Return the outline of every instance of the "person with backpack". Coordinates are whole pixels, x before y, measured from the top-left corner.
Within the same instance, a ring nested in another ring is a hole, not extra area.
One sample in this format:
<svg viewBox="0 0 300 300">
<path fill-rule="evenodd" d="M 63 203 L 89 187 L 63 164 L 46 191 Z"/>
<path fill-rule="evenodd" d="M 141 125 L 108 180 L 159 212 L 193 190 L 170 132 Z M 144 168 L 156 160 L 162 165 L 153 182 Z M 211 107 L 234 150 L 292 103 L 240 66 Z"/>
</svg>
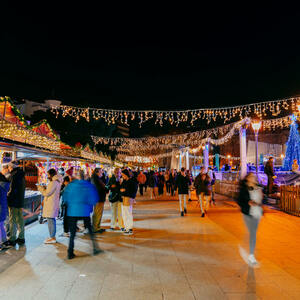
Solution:
<svg viewBox="0 0 300 300">
<path fill-rule="evenodd" d="M 121 178 L 121 173 L 120 168 L 114 168 L 114 173 L 111 177 L 108 182 L 107 188 L 109 189 L 110 193 L 108 198 L 110 203 L 111 209 L 111 219 L 110 228 L 113 232 L 118 224 L 119 229 L 123 231 L 124 231 L 124 225 L 122 215 L 122 198 L 120 190 L 121 186 L 120 180 Z"/>
<path fill-rule="evenodd" d="M 120 190 L 123 198 L 122 215 L 124 223 L 125 231 L 124 230 L 124 235 L 132 235 L 133 233 L 133 219 L 132 208 L 137 191 L 137 183 L 135 179 L 131 177 L 129 172 L 127 169 L 123 169 L 125 170 L 122 170 L 122 175 L 123 181 L 122 181 Z"/>
<path fill-rule="evenodd" d="M 176 181 L 175 190 L 178 189 L 179 202 L 180 208 L 180 215 L 183 217 L 187 212 L 187 197 L 189 189 L 189 179 L 186 174 L 185 169 L 186 168 L 181 168 L 181 173 L 177 175 Z"/>
</svg>

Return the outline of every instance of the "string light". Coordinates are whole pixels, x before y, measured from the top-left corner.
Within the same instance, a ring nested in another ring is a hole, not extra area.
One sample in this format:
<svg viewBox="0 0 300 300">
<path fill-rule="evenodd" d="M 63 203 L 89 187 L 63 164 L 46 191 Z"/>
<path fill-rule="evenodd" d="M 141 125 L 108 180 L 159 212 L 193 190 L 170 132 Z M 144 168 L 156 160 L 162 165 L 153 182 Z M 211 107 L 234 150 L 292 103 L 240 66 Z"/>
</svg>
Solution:
<svg viewBox="0 0 300 300">
<path fill-rule="evenodd" d="M 64 117 L 69 116 L 75 119 L 76 123 L 82 118 L 89 122 L 91 117 L 96 120 L 102 119 L 109 125 L 114 124 L 118 121 L 129 126 L 131 121 L 137 119 L 140 127 L 146 122 L 150 120 L 154 120 L 154 123 L 160 125 L 161 127 L 166 123 L 177 126 L 181 123 L 189 123 L 192 127 L 197 120 L 206 121 L 208 125 L 212 122 L 222 121 L 225 123 L 238 119 L 243 119 L 247 117 L 256 117 L 261 119 L 268 116 L 273 117 L 277 117 L 283 112 L 290 110 L 294 111 L 295 110 L 300 98 L 294 97 L 295 98 L 290 98 L 271 101 L 267 101 L 237 106 L 233 106 L 221 108 L 205 108 L 189 110 L 162 111 L 158 110 L 139 110 L 135 111 L 93 108 L 83 108 L 65 105 L 51 106 L 51 110 L 57 117 L 60 115 Z"/>
</svg>

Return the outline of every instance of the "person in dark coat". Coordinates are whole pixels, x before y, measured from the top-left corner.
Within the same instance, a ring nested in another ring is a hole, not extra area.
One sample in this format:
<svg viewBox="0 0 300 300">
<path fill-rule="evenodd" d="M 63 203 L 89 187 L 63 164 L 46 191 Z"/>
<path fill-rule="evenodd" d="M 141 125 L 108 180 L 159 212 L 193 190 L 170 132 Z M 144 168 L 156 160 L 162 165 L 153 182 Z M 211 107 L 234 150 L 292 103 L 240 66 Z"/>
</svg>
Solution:
<svg viewBox="0 0 300 300">
<path fill-rule="evenodd" d="M 200 171 L 200 172 L 195 179 L 194 184 L 196 190 L 196 194 L 198 195 L 201 212 L 202 213 L 201 217 L 204 217 L 208 209 L 210 192 L 210 184 L 211 180 L 207 173 L 205 173 L 205 169 L 203 166 Z M 204 203 L 203 203 L 205 200 L 205 206 Z"/>
<path fill-rule="evenodd" d="M 127 169 L 123 169 L 125 170 L 122 170 L 122 177 L 123 179 L 120 190 L 123 198 L 122 215 L 125 229 L 124 234 L 125 235 L 132 235 L 133 233 L 133 220 L 132 207 L 134 200 L 135 199 L 138 187 L 136 179 L 131 177 L 129 172 Z"/>
<path fill-rule="evenodd" d="M 93 215 L 93 228 L 94 232 L 101 233 L 102 233 L 106 230 L 102 228 L 101 227 L 101 222 L 103 214 L 104 206 L 104 204 L 106 200 L 106 194 L 108 191 L 105 184 L 102 180 L 103 176 L 103 170 L 100 168 L 95 168 L 95 169 L 91 177 L 91 182 L 96 188 L 98 192 L 99 198 L 99 202 L 95 205 Z"/>
<path fill-rule="evenodd" d="M 3 175 L 5 174 L 0 173 L 0 250 L 8 248 L 8 247 L 4 245 L 7 240 L 6 232 L 5 228 L 4 223 L 8 214 L 7 198 L 7 194 L 9 189 L 9 183 L 8 179 Z"/>
<path fill-rule="evenodd" d="M 181 170 L 180 174 L 177 175 L 175 186 L 175 190 L 178 189 L 179 200 L 181 216 L 184 216 L 184 212 L 186 215 L 187 211 L 187 197 L 189 190 L 189 179 L 186 174 L 185 172 L 185 168 L 181 168 Z"/>
<path fill-rule="evenodd" d="M 111 206 L 111 220 L 110 229 L 114 231 L 117 225 L 122 231 L 124 231 L 124 225 L 122 215 L 122 198 L 120 190 L 121 186 L 120 180 L 121 178 L 121 172 L 120 168 L 115 168 L 114 173 L 109 180 L 107 187 L 109 189 L 110 193 L 108 198 Z"/>
<path fill-rule="evenodd" d="M 273 161 L 274 160 L 271 156 L 265 166 L 264 171 L 268 178 L 267 189 L 267 195 L 273 194 L 272 193 L 274 180 L 276 177 L 274 172 Z"/>
<path fill-rule="evenodd" d="M 7 242 L 8 245 L 15 246 L 17 242 L 19 245 L 23 245 L 25 242 L 25 238 L 24 223 L 23 212 L 22 208 L 24 207 L 25 189 L 25 174 L 23 170 L 19 168 L 16 162 L 12 162 L 8 164 L 8 167 L 11 175 L 10 180 L 10 186 L 9 190 L 7 194 L 7 198 L 9 214 L 9 220 L 10 236 Z M 17 229 L 18 231 L 18 238 L 17 235 Z"/>
<path fill-rule="evenodd" d="M 98 202 L 99 198 L 98 193 L 94 185 L 84 179 L 85 177 L 83 170 L 75 171 L 75 179 L 71 183 L 67 185 L 62 196 L 63 200 L 67 207 L 67 214 L 68 222 L 70 233 L 69 245 L 68 250 L 68 259 L 72 259 L 75 257 L 74 250 L 74 241 L 76 233 L 77 223 L 78 220 L 83 220 L 85 228 L 87 228 L 93 244 L 93 254 L 96 255 L 101 252 L 94 238 L 90 217 L 90 215 L 93 210 L 93 206 Z"/>
<path fill-rule="evenodd" d="M 176 175 L 176 171 L 173 169 L 172 169 L 169 175 L 169 179 L 170 189 L 171 196 L 174 196 L 175 190 Z"/>
<path fill-rule="evenodd" d="M 165 179 L 164 175 L 162 171 L 160 171 L 157 178 L 158 178 L 158 195 L 163 195 L 164 191 Z"/>
<path fill-rule="evenodd" d="M 237 202 L 240 207 L 246 225 L 249 232 L 249 244 L 250 252 L 248 257 L 244 249 L 240 248 L 240 253 L 242 257 L 245 261 L 251 265 L 257 265 L 258 263 L 255 258 L 254 254 L 256 243 L 256 237 L 258 225 L 263 213 L 262 204 L 263 195 L 261 187 L 258 184 L 256 176 L 252 173 L 249 173 L 240 183 L 240 187 L 239 194 L 237 198 Z"/>
<path fill-rule="evenodd" d="M 153 170 L 150 171 L 149 180 L 149 187 L 151 191 L 151 199 L 155 198 L 156 197 L 155 193 L 155 189 L 157 186 L 157 178 Z"/>
</svg>

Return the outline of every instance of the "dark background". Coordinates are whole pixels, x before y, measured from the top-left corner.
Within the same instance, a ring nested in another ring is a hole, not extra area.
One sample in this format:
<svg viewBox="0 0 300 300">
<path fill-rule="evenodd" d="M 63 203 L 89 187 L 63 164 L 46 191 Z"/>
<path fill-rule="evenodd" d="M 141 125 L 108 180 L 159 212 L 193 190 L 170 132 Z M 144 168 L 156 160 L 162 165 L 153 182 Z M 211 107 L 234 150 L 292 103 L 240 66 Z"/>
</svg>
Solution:
<svg viewBox="0 0 300 300">
<path fill-rule="evenodd" d="M 0 58 L 1 62 L 0 75 L 0 94 L 19 99 L 23 98 L 38 101 L 46 99 L 58 99 L 69 105 L 126 109 L 185 109 L 243 104 L 300 95 L 300 54 L 299 16 L 297 8 L 271 5 L 273 7 L 252 6 L 220 6 L 214 3 L 212 7 L 196 6 L 163 6 L 152 3 L 142 6 L 134 5 L 121 7 L 116 4 L 114 8 L 92 7 L 82 3 L 77 7 L 71 6 L 67 8 L 48 6 L 26 10 L 27 7 L 18 7 L 5 14 L 9 21 L 2 20 L 0 39 Z M 165 134 L 172 130 L 167 126 Z M 145 130 L 135 134 L 146 134 Z M 157 129 L 159 133 L 163 133 L 161 129 Z"/>
</svg>

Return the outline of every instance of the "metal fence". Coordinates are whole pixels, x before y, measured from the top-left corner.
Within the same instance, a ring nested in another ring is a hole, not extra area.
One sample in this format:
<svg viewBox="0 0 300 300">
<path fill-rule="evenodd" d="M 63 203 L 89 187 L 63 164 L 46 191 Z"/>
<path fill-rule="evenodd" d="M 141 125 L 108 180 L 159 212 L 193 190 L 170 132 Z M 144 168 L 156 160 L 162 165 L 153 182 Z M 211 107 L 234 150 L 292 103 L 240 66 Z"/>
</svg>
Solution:
<svg viewBox="0 0 300 300">
<path fill-rule="evenodd" d="M 280 209 L 288 213 L 296 216 L 300 216 L 300 186 L 290 186 L 282 185 L 280 188 L 280 201 L 279 206 L 280 204 Z"/>
</svg>

